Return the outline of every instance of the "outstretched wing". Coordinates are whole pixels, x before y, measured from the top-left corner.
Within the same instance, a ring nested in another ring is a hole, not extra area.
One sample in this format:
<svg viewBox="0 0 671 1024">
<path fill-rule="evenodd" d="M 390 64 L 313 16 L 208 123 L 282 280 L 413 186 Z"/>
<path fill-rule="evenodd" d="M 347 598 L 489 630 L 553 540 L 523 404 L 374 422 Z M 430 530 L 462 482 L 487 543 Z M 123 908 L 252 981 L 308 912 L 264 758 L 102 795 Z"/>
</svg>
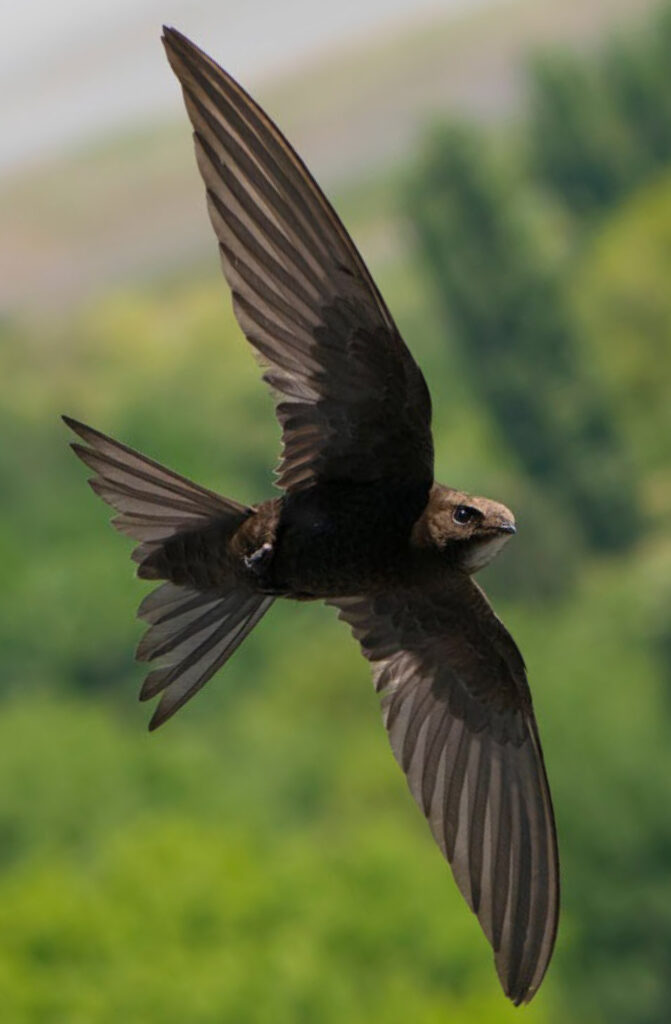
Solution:
<svg viewBox="0 0 671 1024">
<path fill-rule="evenodd" d="M 466 577 L 443 591 L 408 590 L 334 601 L 370 660 L 394 754 L 406 774 L 412 794 L 426 816 L 436 840 L 451 865 L 457 883 L 494 949 L 496 966 L 504 991 L 517 1004 L 530 1000 L 540 985 L 553 950 L 559 910 L 559 869 L 553 810 L 523 661 L 517 647 L 476 584 Z"/>
<path fill-rule="evenodd" d="M 243 330 L 267 369 L 263 376 L 278 397 L 277 414 L 283 430 L 283 452 L 277 483 L 292 492 L 322 481 L 349 480 L 364 482 L 385 480 L 426 483 L 427 494 L 434 474 L 430 399 L 424 378 L 402 339 L 362 259 L 337 216 L 309 172 L 272 121 L 228 74 L 181 34 L 166 27 L 163 39 L 170 63 L 180 82 L 193 128 L 198 165 L 207 189 L 208 212 L 218 239 L 224 273 L 233 293 L 234 312 Z"/>
</svg>

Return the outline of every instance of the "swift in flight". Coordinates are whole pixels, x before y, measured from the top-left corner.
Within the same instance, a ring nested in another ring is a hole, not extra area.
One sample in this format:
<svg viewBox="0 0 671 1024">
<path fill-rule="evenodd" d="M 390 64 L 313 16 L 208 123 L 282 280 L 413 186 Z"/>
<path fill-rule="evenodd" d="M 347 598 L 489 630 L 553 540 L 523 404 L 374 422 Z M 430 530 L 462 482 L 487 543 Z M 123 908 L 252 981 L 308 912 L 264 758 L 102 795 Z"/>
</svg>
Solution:
<svg viewBox="0 0 671 1024">
<path fill-rule="evenodd" d="M 327 601 L 351 628 L 371 666 L 393 752 L 463 894 L 491 944 L 501 985 L 516 1005 L 532 998 L 543 979 L 555 942 L 559 905 L 558 856 L 552 806 L 524 663 L 516 645 L 473 577 L 515 533 L 514 515 L 503 505 L 435 482 L 430 398 L 426 383 L 349 234 L 305 166 L 270 118 L 226 72 L 175 29 L 164 29 L 167 57 L 182 87 L 209 210 L 237 320 L 263 366 L 283 432 L 278 481 L 283 495 L 250 507 L 203 488 L 88 426 L 65 418 L 82 442 L 72 448 L 94 473 L 90 486 L 117 512 L 113 525 L 139 543 L 133 553 L 140 578 L 165 581 L 140 604 L 139 615 L 150 624 L 137 650 L 138 660 L 154 663 L 142 687 L 141 700 L 162 695 L 149 727 L 162 725 L 215 674 L 278 598 Z"/>
</svg>

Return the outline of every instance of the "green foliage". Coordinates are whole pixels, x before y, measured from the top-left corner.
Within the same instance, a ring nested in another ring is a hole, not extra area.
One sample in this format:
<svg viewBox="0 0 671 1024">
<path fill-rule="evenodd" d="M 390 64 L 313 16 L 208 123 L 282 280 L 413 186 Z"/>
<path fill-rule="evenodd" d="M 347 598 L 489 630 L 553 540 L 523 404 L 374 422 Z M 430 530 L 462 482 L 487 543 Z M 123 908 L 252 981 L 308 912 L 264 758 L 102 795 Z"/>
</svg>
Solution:
<svg viewBox="0 0 671 1024">
<path fill-rule="evenodd" d="M 597 57 L 583 58 L 554 53 L 533 61 L 531 79 L 531 111 L 528 134 L 532 163 L 540 179 L 576 214 L 587 218 L 612 206 L 634 187 L 654 176 L 671 158 L 671 63 L 668 56 L 671 43 L 671 5 L 662 6 L 646 30 L 613 38 Z"/>
<path fill-rule="evenodd" d="M 671 167 L 669 173 L 622 205 L 590 240 L 574 284 L 575 304 L 590 345 L 596 355 L 599 372 L 614 400 L 620 421 L 625 428 L 636 464 L 645 469 L 649 484 L 648 505 L 654 516 L 671 512 L 671 482 L 667 471 L 671 460 L 671 228 Z"/>
<path fill-rule="evenodd" d="M 161 732 L 146 735 L 147 708 L 134 700 L 141 676 L 131 657 L 140 629 L 132 614 L 144 590 L 123 558 L 131 545 L 105 527 L 106 511 L 86 489 L 57 414 L 77 415 L 215 489 L 249 502 L 267 495 L 279 434 L 252 359 L 235 326 L 221 281 L 184 276 L 136 291 L 106 296 L 87 309 L 46 323 L 0 323 L 0 645 L 3 683 L 0 715 L 0 1016 L 12 1024 L 173 1024 L 339 1024 L 346 1022 L 498 1024 L 520 1019 L 499 990 L 486 943 L 461 899 L 389 752 L 367 666 L 335 616 L 319 606 L 277 604 L 217 678 Z M 403 333 L 425 369 L 433 393 L 438 479 L 506 501 L 517 513 L 521 532 L 483 579 L 527 660 L 557 813 L 563 870 L 563 912 L 555 961 L 525 1020 L 542 1024 L 656 1024 L 671 1018 L 671 756 L 668 736 L 671 719 L 669 404 L 671 353 L 671 181 L 664 169 L 666 110 L 656 83 L 671 32 L 670 17 L 658 20 L 656 60 L 628 64 L 613 48 L 596 81 L 581 63 L 584 111 L 568 72 L 556 92 L 569 94 L 566 118 L 556 117 L 558 172 L 574 147 L 591 158 L 564 170 L 571 207 L 591 196 L 603 215 L 567 266 L 558 263 L 557 229 L 526 180 L 515 180 L 470 133 L 441 132 L 430 148 L 409 197 L 433 278 L 392 245 L 370 263 Z M 365 187 L 349 196 L 356 229 L 369 212 L 388 229 L 390 182 L 368 203 Z M 624 114 L 604 119 L 602 138 L 589 138 L 590 117 L 627 106 L 648 147 L 644 161 L 623 130 Z M 605 555 L 580 543 L 600 519 L 613 550 Z M 636 535 L 639 497 L 651 527 L 632 549 L 622 540 Z M 659 161 L 658 181 L 630 196 L 653 159 Z M 617 435 L 632 453 L 637 476 L 627 475 Z"/>
<path fill-rule="evenodd" d="M 574 56 L 555 54 L 533 62 L 532 115 L 530 125 L 530 140 L 534 170 L 547 186 L 557 193 L 568 207 L 578 215 L 587 215 L 613 204 L 623 192 L 632 175 L 634 158 L 631 141 L 613 106 L 613 95 L 593 70 L 593 66 Z"/>
<path fill-rule="evenodd" d="M 84 488 L 80 466 L 69 455 L 57 412 L 71 410 L 210 485 L 250 501 L 266 492 L 277 432 L 252 360 L 234 327 L 218 280 L 107 298 L 72 322 L 5 332 L 0 355 L 6 387 L 0 391 L 0 417 L 10 444 L 0 452 L 4 585 L 0 598 L 3 669 L 13 696 L 4 700 L 0 724 L 0 995 L 6 1019 L 22 1024 L 52 1021 L 222 1022 L 331 1021 L 506 1022 L 517 1014 L 500 995 L 485 941 L 457 892 L 390 755 L 366 665 L 343 629 L 323 607 L 277 605 L 223 671 L 163 732 L 146 735 L 147 708 L 134 702 L 140 675 L 130 658 L 140 628 L 131 619 L 142 590 L 124 559 L 127 541 L 105 528 L 106 511 Z M 556 960 L 540 995 L 525 1015 L 532 1021 L 623 1022 L 663 1019 L 671 1001 L 659 959 L 671 932 L 664 907 L 668 830 L 659 808 L 668 802 L 669 754 L 662 730 L 664 665 L 643 606 L 658 577 L 652 553 L 645 562 L 583 563 L 583 582 L 565 604 L 499 606 L 528 660 L 559 819 L 564 867 L 564 912 Z M 522 555 L 530 542 L 524 524 L 534 500 L 508 451 L 462 377 L 454 349 L 433 345 L 440 323 L 427 308 L 415 268 L 398 262 L 380 276 L 399 323 L 427 368 L 435 399 L 438 463 L 443 474 L 520 505 L 522 533 L 514 542 Z M 553 548 L 540 528 L 531 548 L 542 561 Z M 502 576 L 519 571 L 511 544 Z"/>
<path fill-rule="evenodd" d="M 5 708 L 3 748 L 13 728 L 24 737 L 24 758 L 5 757 L 3 766 L 14 782 L 27 756 L 38 757 L 44 737 L 56 726 L 71 743 L 57 785 L 42 773 L 42 792 L 33 790 L 36 817 L 45 814 L 47 801 L 55 803 L 63 822 L 81 832 L 81 813 L 61 799 L 67 787 L 80 794 L 79 756 L 84 761 L 102 799 L 109 788 L 127 797 L 128 807 L 96 813 L 85 829 L 92 844 L 83 852 L 66 840 L 18 862 L 0 882 L 0 986 L 6 1018 L 18 1024 L 40 1020 L 164 1022 L 256 1022 L 404 1020 L 404 1007 L 413 1006 L 413 1019 L 430 1024 L 443 1019 L 497 1021 L 513 1020 L 514 1010 L 501 1006 L 484 947 L 450 891 L 438 914 L 431 888 L 444 872 L 431 866 L 423 835 L 412 828 L 399 832 L 396 806 L 382 804 L 367 821 L 347 813 L 354 805 L 331 786 L 309 820 L 278 823 L 267 804 L 278 795 L 273 779 L 267 775 L 265 799 L 232 820 L 212 814 L 218 790 L 245 787 L 260 745 L 253 743 L 231 778 L 232 755 L 218 754 L 214 736 L 199 737 L 201 750 L 178 734 L 163 742 L 161 752 L 148 753 L 149 737 L 138 735 L 131 740 L 111 722 L 71 705 L 65 710 L 48 704 L 29 722 L 23 705 Z M 106 781 L 118 775 L 117 757 L 135 788 Z M 153 760 L 157 772 L 153 778 L 141 767 Z M 171 778 L 170 800 L 160 776 Z M 538 1022 L 548 1019 L 540 1010 L 531 1015 Z"/>
<path fill-rule="evenodd" d="M 671 119 L 669 115 L 671 10 L 667 5 L 648 35 L 613 43 L 603 56 L 588 61 L 560 56 L 537 64 L 530 128 L 534 172 L 564 205 L 545 208 L 534 183 L 497 161 L 481 136 L 452 127 L 434 134 L 412 183 L 409 204 L 449 351 L 458 349 L 459 380 L 483 401 L 474 416 L 490 415 L 531 479 L 515 483 L 516 500 L 530 519 L 525 558 L 510 547 L 499 561 L 509 591 L 556 597 L 574 576 L 576 555 L 582 570 L 574 596 L 545 610 L 528 607 L 510 622 L 535 677 L 537 651 L 548 690 L 537 696 L 562 839 L 564 916 L 557 958 L 570 1019 L 620 1024 L 656 1024 L 671 1015 L 671 988 L 666 967 L 671 946 L 671 820 L 663 809 L 669 804 L 668 742 L 671 708 L 671 650 L 668 525 L 671 516 L 670 447 L 671 289 Z M 594 551 L 638 541 L 638 548 L 607 563 L 596 561 L 575 543 L 580 526 Z M 556 225 L 571 227 L 566 212 L 584 214 L 580 244 L 559 247 L 550 240 Z M 546 587 L 526 578 L 529 555 L 547 568 Z M 641 546 L 641 508 L 650 532 Z M 613 528 L 613 535 L 598 537 L 599 527 Z"/>
<path fill-rule="evenodd" d="M 627 490 L 629 471 L 607 401 L 580 350 L 580 340 L 564 295 L 563 282 L 537 233 L 539 229 L 510 177 L 494 162 L 486 146 L 474 132 L 456 126 L 433 133 L 411 186 L 409 204 L 424 260 L 446 319 L 459 345 L 464 369 L 528 474 L 596 550 L 626 547 L 637 535 L 636 509 Z"/>
</svg>

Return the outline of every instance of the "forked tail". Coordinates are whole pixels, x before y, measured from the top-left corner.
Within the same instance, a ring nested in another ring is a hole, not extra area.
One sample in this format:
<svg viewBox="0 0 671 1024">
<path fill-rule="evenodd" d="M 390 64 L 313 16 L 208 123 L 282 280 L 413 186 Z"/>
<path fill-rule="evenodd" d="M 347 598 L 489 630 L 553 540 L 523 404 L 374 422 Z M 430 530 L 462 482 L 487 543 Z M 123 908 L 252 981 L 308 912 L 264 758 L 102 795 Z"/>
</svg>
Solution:
<svg viewBox="0 0 671 1024">
<path fill-rule="evenodd" d="M 272 604 L 273 599 L 251 590 L 232 575 L 218 580 L 217 585 L 209 585 L 201 569 L 189 583 L 165 582 L 142 601 L 137 614 L 150 624 L 137 649 L 137 660 L 157 663 L 144 682 L 140 695 L 141 701 L 163 694 L 150 723 L 150 729 L 157 728 L 189 700 L 227 660 Z M 116 528 L 139 542 L 131 556 L 139 564 L 138 575 L 157 578 L 156 566 L 165 564 L 164 579 L 170 577 L 170 567 L 160 554 L 181 534 L 193 537 L 202 531 L 211 534 L 214 527 L 220 537 L 234 532 L 253 510 L 199 486 L 128 447 L 66 416 L 62 419 L 86 444 L 72 443 L 76 455 L 97 474 L 89 482 L 94 491 L 119 513 L 111 521 Z"/>
</svg>

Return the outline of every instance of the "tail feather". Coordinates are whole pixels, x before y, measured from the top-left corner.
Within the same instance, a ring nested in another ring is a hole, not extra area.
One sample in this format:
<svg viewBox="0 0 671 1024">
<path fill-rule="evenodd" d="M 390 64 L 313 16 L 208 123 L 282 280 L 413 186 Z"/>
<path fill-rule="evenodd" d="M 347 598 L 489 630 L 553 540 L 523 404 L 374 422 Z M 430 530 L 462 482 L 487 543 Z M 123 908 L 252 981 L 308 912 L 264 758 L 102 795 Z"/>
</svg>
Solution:
<svg viewBox="0 0 671 1024">
<path fill-rule="evenodd" d="M 151 626 L 144 635 L 136 650 L 136 661 L 149 662 L 171 655 L 171 663 L 177 661 L 189 654 L 197 642 L 213 631 L 227 614 L 225 599 L 219 594 L 197 594 L 198 601 L 190 599 L 189 590 L 185 587 L 184 611 L 180 614 L 174 614 L 169 619 Z"/>
<path fill-rule="evenodd" d="M 143 544 L 153 545 L 186 528 L 196 528 L 213 519 L 244 516 L 250 511 L 247 507 L 200 486 L 164 467 L 131 448 L 65 415 L 63 420 L 86 444 L 72 443 L 76 455 L 97 475 L 89 481 L 94 491 L 120 514 L 111 520 L 115 528 Z M 143 558 L 152 547 L 142 550 Z"/>
<path fill-rule="evenodd" d="M 185 588 L 174 584 L 167 582 L 146 594 L 138 609 L 137 616 L 144 621 L 153 624 L 163 623 L 182 614 L 189 609 L 189 605 L 185 600 Z M 201 603 L 206 595 L 198 592 L 192 592 L 192 604 Z"/>
<path fill-rule="evenodd" d="M 199 593 L 167 583 L 159 591 L 167 586 L 182 593 L 182 604 L 171 594 L 170 611 L 166 617 L 155 619 L 140 643 L 137 656 L 139 660 L 159 660 L 165 663 L 148 674 L 141 690 L 140 700 L 148 700 L 162 691 L 163 695 L 150 723 L 150 729 L 156 729 L 193 697 L 228 659 L 273 603 L 273 598 L 247 592 L 231 591 L 222 597 L 221 593 Z"/>
<path fill-rule="evenodd" d="M 196 694 L 233 653 L 269 608 L 273 599 L 253 591 L 232 576 L 223 585 L 201 589 L 167 581 L 143 599 L 137 615 L 150 624 L 136 651 L 137 660 L 158 663 L 146 678 L 139 697 L 142 701 L 163 693 L 149 727 L 156 729 Z M 63 420 L 86 444 L 72 443 L 73 451 L 96 474 L 89 482 L 93 490 L 119 513 L 111 522 L 121 532 L 139 542 L 131 557 L 140 564 L 139 575 L 152 578 L 162 575 L 154 563 L 176 544 L 171 538 L 186 531 L 187 536 L 211 526 L 236 528 L 253 510 L 199 486 L 107 436 L 66 416 Z M 153 555 L 151 563 L 142 564 Z"/>
</svg>

